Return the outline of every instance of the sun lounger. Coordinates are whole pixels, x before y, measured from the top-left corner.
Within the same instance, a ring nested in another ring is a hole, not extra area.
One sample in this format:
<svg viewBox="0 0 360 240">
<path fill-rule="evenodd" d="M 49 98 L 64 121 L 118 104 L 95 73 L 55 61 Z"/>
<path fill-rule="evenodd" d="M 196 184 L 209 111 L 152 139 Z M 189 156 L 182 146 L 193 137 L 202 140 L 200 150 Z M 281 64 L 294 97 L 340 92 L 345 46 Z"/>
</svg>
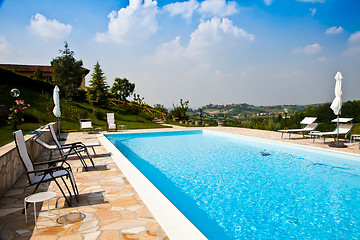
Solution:
<svg viewBox="0 0 360 240">
<path fill-rule="evenodd" d="M 313 138 L 313 142 L 315 142 L 316 137 L 320 137 L 319 138 L 323 137 L 324 139 L 324 145 L 325 143 L 325 138 L 329 136 L 337 136 L 337 133 L 340 137 L 340 135 L 344 135 L 346 139 L 349 134 L 354 126 L 353 124 L 339 124 L 339 127 L 337 127 L 331 132 L 319 132 L 309 133 L 312 137 Z"/>
<path fill-rule="evenodd" d="M 83 165 L 86 171 L 88 170 L 88 167 L 83 156 L 82 157 L 82 153 L 85 153 L 88 157 L 93 167 L 95 167 L 94 163 L 88 151 L 86 146 L 81 142 L 69 143 L 65 144 L 61 144 L 58 139 L 56 135 L 52 124 L 49 124 L 48 126 L 52 137 L 57 147 L 61 157 L 62 157 L 66 160 L 68 156 L 75 155 L 77 155 L 80 161 Z"/>
<path fill-rule="evenodd" d="M 92 123 L 90 119 L 81 119 L 80 122 L 80 127 L 83 133 L 85 132 L 83 131 L 87 129 L 92 130 L 93 128 Z"/>
<path fill-rule="evenodd" d="M 315 117 L 306 117 L 299 123 L 302 124 L 307 124 L 304 128 L 300 129 L 289 129 L 279 130 L 277 131 L 282 132 L 282 134 L 281 138 L 283 138 L 283 134 L 286 133 L 290 134 L 289 135 L 289 139 L 290 139 L 291 133 L 300 132 L 304 133 L 303 134 L 303 138 L 305 136 L 304 134 L 305 132 L 309 132 L 314 131 L 319 124 L 320 123 L 314 123 L 317 118 Z"/>
<path fill-rule="evenodd" d="M 107 113 L 107 123 L 108 131 L 113 130 L 115 130 L 116 132 L 117 129 L 115 121 L 115 118 L 114 113 Z"/>
<path fill-rule="evenodd" d="M 58 147 L 55 145 L 50 145 L 40 139 L 40 134 L 33 139 L 33 140 L 40 145 L 46 149 L 50 151 L 49 154 L 49 161 L 52 157 L 52 155 L 54 150 L 58 150 Z M 93 143 L 82 143 L 88 148 L 92 148 L 92 150 L 95 156 L 97 155 L 95 151 L 94 147 L 98 146 L 102 146 L 101 145 L 99 142 Z"/>
</svg>

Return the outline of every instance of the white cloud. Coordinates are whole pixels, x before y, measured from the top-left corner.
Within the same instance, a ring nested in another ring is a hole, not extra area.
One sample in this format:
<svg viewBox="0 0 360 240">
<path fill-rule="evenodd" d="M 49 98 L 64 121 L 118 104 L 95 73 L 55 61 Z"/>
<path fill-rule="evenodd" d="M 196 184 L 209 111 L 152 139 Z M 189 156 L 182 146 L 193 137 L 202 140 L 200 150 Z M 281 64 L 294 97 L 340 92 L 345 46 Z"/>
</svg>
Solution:
<svg viewBox="0 0 360 240">
<path fill-rule="evenodd" d="M 189 43 L 185 48 L 181 45 L 179 36 L 172 41 L 164 44 L 158 48 L 156 52 L 153 56 L 144 58 L 144 61 L 148 62 L 165 63 L 172 60 L 177 60 L 182 57 L 200 57 L 215 50 L 224 48 L 230 44 L 228 43 L 239 44 L 239 39 L 243 39 L 249 41 L 254 41 L 255 36 L 246 32 L 246 31 L 233 25 L 232 21 L 227 18 L 214 17 L 210 20 L 201 22 L 196 30 L 191 34 Z"/>
<path fill-rule="evenodd" d="M 351 43 L 360 43 L 360 31 L 358 31 L 350 35 L 349 39 L 347 40 Z"/>
<path fill-rule="evenodd" d="M 175 39 L 169 42 L 162 44 L 157 50 L 154 56 L 147 56 L 142 60 L 145 62 L 151 62 L 159 64 L 164 62 L 177 60 L 180 57 L 186 56 L 187 54 L 187 50 L 183 47 L 181 46 L 180 41 L 180 36 L 177 36 Z"/>
<path fill-rule="evenodd" d="M 31 32 L 40 36 L 47 39 L 62 39 L 69 35 L 70 34 L 72 30 L 72 26 L 69 24 L 64 24 L 54 19 L 52 20 L 48 19 L 44 16 L 38 13 L 34 16 L 33 16 L 30 22 L 30 30 Z"/>
<path fill-rule="evenodd" d="M 354 32 L 356 33 L 351 34 L 348 40 L 350 46 L 343 54 L 343 55 L 348 57 L 355 56 L 359 56 L 360 54 L 360 31 Z"/>
<path fill-rule="evenodd" d="M 359 56 L 360 54 L 360 46 L 355 46 L 351 47 L 345 51 L 344 51 L 343 55 L 348 57 L 355 56 Z"/>
<path fill-rule="evenodd" d="M 156 14 L 158 11 L 157 6 L 157 2 L 152 0 L 130 0 L 129 5 L 125 8 L 120 9 L 118 12 L 114 11 L 109 14 L 108 16 L 110 20 L 108 24 L 108 28 L 107 32 L 103 33 L 97 33 L 95 39 L 96 41 L 100 42 L 104 42 L 111 41 L 119 43 L 132 43 L 146 40 L 157 32 L 158 28 L 158 23 L 156 19 Z"/>
<path fill-rule="evenodd" d="M 304 46 L 306 47 L 300 47 L 296 48 L 291 52 L 296 54 L 298 54 L 296 53 L 313 54 L 320 52 L 322 48 L 319 43 L 313 43 L 315 44 Z"/>
<path fill-rule="evenodd" d="M 189 21 L 191 18 L 194 12 L 199 6 L 200 5 L 197 0 L 190 0 L 186 2 L 178 2 L 169 4 L 165 6 L 164 5 L 164 10 L 168 11 L 170 12 L 170 16 L 180 15 L 185 19 Z"/>
<path fill-rule="evenodd" d="M 309 10 L 311 14 L 312 18 L 316 13 L 317 12 L 316 8 L 310 8 Z"/>
<path fill-rule="evenodd" d="M 328 28 L 325 33 L 326 34 L 339 34 L 343 32 L 343 29 L 340 25 L 339 27 L 334 26 L 329 28 Z"/>
<path fill-rule="evenodd" d="M 325 57 L 323 56 L 321 57 L 320 57 L 317 59 L 319 63 L 320 62 L 325 62 L 329 60 Z"/>
<path fill-rule="evenodd" d="M 8 60 L 14 51 L 15 50 L 12 45 L 11 45 L 7 42 L 6 38 L 0 35 L 0 60 L 3 61 L 8 61 Z"/>
<path fill-rule="evenodd" d="M 206 0 L 202 2 L 198 11 L 204 16 L 216 16 L 223 17 L 232 15 L 236 13 L 238 13 L 237 4 L 235 1 L 229 2 L 227 4 L 226 0 Z"/>
<path fill-rule="evenodd" d="M 227 18 L 220 19 L 219 17 L 214 17 L 210 20 L 206 21 L 200 23 L 198 27 L 191 35 L 190 43 L 189 47 L 197 49 L 202 47 L 211 45 L 211 44 L 219 42 L 222 39 L 230 37 L 243 38 L 252 41 L 255 39 L 255 36 L 246 32 L 246 31 L 233 25 L 232 21 Z"/>
<path fill-rule="evenodd" d="M 271 5 L 273 1 L 274 0 L 264 0 L 264 3 L 267 5 Z"/>
</svg>

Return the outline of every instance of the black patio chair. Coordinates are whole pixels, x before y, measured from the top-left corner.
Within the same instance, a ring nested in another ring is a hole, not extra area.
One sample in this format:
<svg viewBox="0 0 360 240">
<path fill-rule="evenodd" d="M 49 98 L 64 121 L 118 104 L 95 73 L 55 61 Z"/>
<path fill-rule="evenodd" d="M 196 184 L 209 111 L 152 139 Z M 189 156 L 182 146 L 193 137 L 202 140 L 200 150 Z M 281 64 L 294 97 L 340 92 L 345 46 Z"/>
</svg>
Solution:
<svg viewBox="0 0 360 240">
<path fill-rule="evenodd" d="M 86 153 L 93 167 L 95 167 L 94 163 L 87 149 L 87 146 L 81 142 L 78 142 L 66 144 L 62 145 L 59 141 L 57 137 L 54 129 L 52 124 L 49 124 L 49 129 L 51 133 L 53 139 L 59 151 L 61 158 L 62 156 L 66 160 L 68 156 L 73 155 L 77 155 L 79 159 L 87 172 L 88 168 L 84 158 L 81 153 L 83 152 Z"/>
<path fill-rule="evenodd" d="M 69 187 L 64 178 L 68 178 L 72 186 L 73 191 L 77 201 L 79 193 L 77 187 L 70 165 L 63 159 L 34 163 L 30 157 L 26 145 L 22 131 L 18 130 L 19 131 L 13 132 L 17 149 L 20 158 L 23 164 L 28 180 L 27 186 L 36 185 L 36 186 L 33 192 L 34 194 L 42 182 L 43 183 L 51 181 L 55 181 L 66 201 L 69 206 L 71 206 L 72 195 Z M 69 200 L 66 196 L 57 179 L 60 178 L 62 180 L 69 194 Z"/>
</svg>

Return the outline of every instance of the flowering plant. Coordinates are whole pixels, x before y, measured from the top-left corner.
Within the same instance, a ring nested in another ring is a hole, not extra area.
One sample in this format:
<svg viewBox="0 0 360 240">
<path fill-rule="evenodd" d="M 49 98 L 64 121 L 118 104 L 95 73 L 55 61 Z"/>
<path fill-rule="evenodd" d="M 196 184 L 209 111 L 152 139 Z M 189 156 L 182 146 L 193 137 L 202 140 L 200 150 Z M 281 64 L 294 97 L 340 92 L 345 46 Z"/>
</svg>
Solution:
<svg viewBox="0 0 360 240">
<path fill-rule="evenodd" d="M 22 122 L 24 122 L 23 115 L 26 109 L 30 107 L 30 104 L 25 104 L 25 101 L 23 100 L 15 100 L 15 103 L 12 108 L 9 108 L 10 113 L 8 119 L 8 124 L 13 126 L 15 131 L 16 129 L 17 131 L 17 125 L 18 125 Z"/>
</svg>

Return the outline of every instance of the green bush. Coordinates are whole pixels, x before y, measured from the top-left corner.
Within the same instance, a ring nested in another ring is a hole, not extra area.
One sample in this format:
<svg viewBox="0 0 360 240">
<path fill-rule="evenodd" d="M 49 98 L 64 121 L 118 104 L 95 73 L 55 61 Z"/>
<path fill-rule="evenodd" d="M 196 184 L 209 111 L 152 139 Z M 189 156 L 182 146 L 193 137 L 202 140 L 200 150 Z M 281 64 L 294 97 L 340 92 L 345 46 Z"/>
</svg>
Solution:
<svg viewBox="0 0 360 240">
<path fill-rule="evenodd" d="M 86 91 L 81 89 L 78 89 L 74 91 L 72 98 L 72 100 L 77 101 L 85 101 L 86 99 Z"/>
<path fill-rule="evenodd" d="M 275 131 L 280 129 L 281 128 L 281 124 L 278 122 L 277 122 L 273 119 L 269 119 L 266 125 L 265 129 L 268 130 Z"/>
<path fill-rule="evenodd" d="M 38 116 L 30 112 L 25 112 L 23 117 L 25 122 L 38 123 L 40 122 Z"/>
<path fill-rule="evenodd" d="M 103 112 L 98 110 L 94 110 L 94 116 L 99 120 L 106 120 L 106 114 Z"/>
<path fill-rule="evenodd" d="M 79 120 L 80 119 L 88 118 L 88 113 L 87 111 L 76 106 L 75 106 L 68 104 L 60 104 L 61 106 L 62 118 L 66 118 L 70 119 L 74 118 Z"/>
</svg>

